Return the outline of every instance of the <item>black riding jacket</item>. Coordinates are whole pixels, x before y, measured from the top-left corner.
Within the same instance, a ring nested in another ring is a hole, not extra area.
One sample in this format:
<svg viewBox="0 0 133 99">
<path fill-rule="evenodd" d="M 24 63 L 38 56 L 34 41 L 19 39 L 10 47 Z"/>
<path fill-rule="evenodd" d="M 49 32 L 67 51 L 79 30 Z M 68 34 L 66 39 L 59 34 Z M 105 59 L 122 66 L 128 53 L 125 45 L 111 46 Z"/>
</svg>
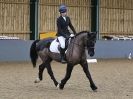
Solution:
<svg viewBox="0 0 133 99">
<path fill-rule="evenodd" d="M 75 35 L 76 33 L 76 32 L 73 26 L 69 17 L 67 15 L 66 17 L 66 21 L 64 20 L 62 16 L 61 16 L 57 18 L 57 36 L 62 36 L 66 38 L 68 38 L 69 37 L 71 33 L 69 32 L 68 27 L 69 26 L 71 30 L 72 30 Z"/>
</svg>

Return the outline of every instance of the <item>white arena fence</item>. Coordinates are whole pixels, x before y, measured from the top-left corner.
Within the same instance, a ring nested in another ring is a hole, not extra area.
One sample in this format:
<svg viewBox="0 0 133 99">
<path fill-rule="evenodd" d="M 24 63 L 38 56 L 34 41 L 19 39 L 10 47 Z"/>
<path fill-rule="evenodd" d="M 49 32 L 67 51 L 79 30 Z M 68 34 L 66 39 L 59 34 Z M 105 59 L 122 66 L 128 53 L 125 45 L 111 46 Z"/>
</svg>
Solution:
<svg viewBox="0 0 133 99">
<path fill-rule="evenodd" d="M 0 40 L 10 40 L 8 39 L 17 40 L 21 38 L 17 37 L 14 37 L 4 36 L 0 36 Z"/>
<path fill-rule="evenodd" d="M 117 36 L 111 35 L 109 36 L 103 36 L 102 39 L 107 40 L 133 40 L 133 36 Z"/>
</svg>

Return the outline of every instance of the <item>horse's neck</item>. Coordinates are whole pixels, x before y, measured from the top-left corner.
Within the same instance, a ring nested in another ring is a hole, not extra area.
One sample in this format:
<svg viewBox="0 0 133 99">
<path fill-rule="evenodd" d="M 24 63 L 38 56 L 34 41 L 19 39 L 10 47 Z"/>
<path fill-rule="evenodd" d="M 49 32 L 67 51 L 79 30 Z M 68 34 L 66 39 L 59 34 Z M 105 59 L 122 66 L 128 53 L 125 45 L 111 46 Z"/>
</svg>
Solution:
<svg viewBox="0 0 133 99">
<path fill-rule="evenodd" d="M 77 43 L 81 45 L 81 46 L 84 45 L 85 41 L 86 37 L 87 39 L 87 35 L 86 34 L 88 33 L 83 33 L 83 34 L 77 36 L 74 41 L 76 42 L 74 43 Z"/>
<path fill-rule="evenodd" d="M 75 50 L 80 50 L 84 51 L 85 50 L 84 45 L 85 47 L 85 40 L 87 37 L 85 33 L 81 35 L 79 35 L 73 39 L 71 39 L 68 49 L 71 50 L 71 51 L 77 49 Z"/>
<path fill-rule="evenodd" d="M 71 40 L 71 41 L 66 54 L 67 54 L 67 60 L 70 61 L 74 61 L 75 63 L 80 61 L 82 56 L 83 58 L 85 55 L 84 41 L 83 39 L 85 38 L 85 35 L 80 35 L 78 36 Z"/>
</svg>

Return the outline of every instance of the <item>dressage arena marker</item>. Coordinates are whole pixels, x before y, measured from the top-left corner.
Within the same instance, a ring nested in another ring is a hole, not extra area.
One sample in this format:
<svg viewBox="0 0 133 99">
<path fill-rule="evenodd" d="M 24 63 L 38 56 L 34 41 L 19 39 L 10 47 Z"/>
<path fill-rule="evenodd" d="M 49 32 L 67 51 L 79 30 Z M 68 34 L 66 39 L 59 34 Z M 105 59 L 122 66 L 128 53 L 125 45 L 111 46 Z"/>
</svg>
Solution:
<svg viewBox="0 0 133 99">
<path fill-rule="evenodd" d="M 90 63 L 97 63 L 97 59 L 87 59 L 87 62 Z"/>
<path fill-rule="evenodd" d="M 128 59 L 132 59 L 132 53 L 130 52 L 128 56 Z"/>
</svg>

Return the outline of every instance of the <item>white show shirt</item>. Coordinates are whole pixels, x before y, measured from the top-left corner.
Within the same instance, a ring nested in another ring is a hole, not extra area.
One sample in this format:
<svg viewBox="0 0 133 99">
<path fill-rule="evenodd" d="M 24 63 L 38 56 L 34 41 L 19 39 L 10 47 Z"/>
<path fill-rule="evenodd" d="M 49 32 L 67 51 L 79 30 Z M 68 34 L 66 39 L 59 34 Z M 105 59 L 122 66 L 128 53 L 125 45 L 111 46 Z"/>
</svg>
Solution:
<svg viewBox="0 0 133 99">
<path fill-rule="evenodd" d="M 66 17 L 64 17 L 63 18 L 66 22 Z"/>
</svg>

